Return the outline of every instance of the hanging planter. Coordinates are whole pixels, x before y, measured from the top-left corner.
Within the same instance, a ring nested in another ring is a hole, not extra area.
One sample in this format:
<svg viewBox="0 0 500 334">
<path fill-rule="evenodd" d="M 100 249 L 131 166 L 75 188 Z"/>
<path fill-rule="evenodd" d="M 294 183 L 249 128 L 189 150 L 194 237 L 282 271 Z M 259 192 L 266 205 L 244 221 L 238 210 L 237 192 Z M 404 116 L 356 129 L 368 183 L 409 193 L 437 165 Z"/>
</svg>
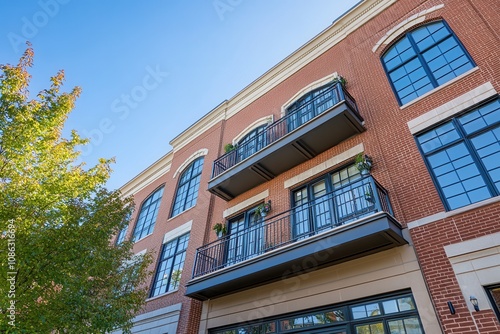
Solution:
<svg viewBox="0 0 500 334">
<path fill-rule="evenodd" d="M 363 176 L 369 175 L 372 167 L 372 158 L 367 155 L 362 154 L 364 153 L 360 153 L 356 156 L 355 161 L 356 168 L 361 172 L 359 173 Z"/>
<path fill-rule="evenodd" d="M 256 220 L 260 218 L 260 217 L 264 217 L 268 215 L 268 214 L 271 210 L 271 201 L 266 202 L 268 203 L 263 203 L 259 205 L 256 209 L 254 213 L 254 217 Z"/>
<path fill-rule="evenodd" d="M 221 223 L 218 223 L 214 225 L 213 230 L 215 231 L 218 238 L 221 238 L 227 234 L 227 229 L 225 224 Z"/>
</svg>

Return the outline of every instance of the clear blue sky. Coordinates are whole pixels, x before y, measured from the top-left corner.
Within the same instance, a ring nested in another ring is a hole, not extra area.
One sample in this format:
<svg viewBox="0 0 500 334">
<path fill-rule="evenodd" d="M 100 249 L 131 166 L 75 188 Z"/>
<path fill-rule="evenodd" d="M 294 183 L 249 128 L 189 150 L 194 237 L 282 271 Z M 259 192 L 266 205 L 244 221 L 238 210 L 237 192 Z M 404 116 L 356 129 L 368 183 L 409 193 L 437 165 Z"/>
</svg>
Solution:
<svg viewBox="0 0 500 334">
<path fill-rule="evenodd" d="M 77 0 L 2 0 L 0 4 L 0 64 L 16 63 L 25 48 L 24 40 L 30 40 L 35 52 L 35 65 L 32 71 L 31 97 L 50 85 L 49 78 L 62 68 L 66 73 L 65 91 L 79 85 L 83 92 L 66 124 L 65 133 L 74 128 L 84 137 L 93 137 L 90 145 L 83 150 L 82 160 L 93 166 L 99 157 L 115 157 L 114 172 L 108 183 L 109 188 L 118 188 L 172 149 L 168 142 L 224 100 L 228 99 L 327 27 L 339 16 L 358 2 L 358 0 L 148 0 L 141 1 Z"/>
</svg>

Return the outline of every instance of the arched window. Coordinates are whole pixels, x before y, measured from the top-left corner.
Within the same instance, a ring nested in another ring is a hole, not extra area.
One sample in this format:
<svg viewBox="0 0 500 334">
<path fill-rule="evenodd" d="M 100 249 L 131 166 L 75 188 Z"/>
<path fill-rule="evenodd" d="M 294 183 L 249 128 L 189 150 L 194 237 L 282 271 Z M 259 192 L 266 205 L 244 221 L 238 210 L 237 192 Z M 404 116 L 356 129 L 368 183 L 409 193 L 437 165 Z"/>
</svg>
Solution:
<svg viewBox="0 0 500 334">
<path fill-rule="evenodd" d="M 133 240 L 136 241 L 152 233 L 153 231 L 161 200 L 164 188 L 163 186 L 158 189 L 145 200 L 141 206 L 140 212 L 138 216 L 136 225 L 134 229 Z"/>
<path fill-rule="evenodd" d="M 382 60 L 385 70 L 399 103 L 403 105 L 462 74 L 475 66 L 472 59 L 453 32 L 444 21 L 437 21 L 418 28 L 407 33 L 383 55 Z"/>
<path fill-rule="evenodd" d="M 241 161 L 263 148 L 266 144 L 265 135 L 265 131 L 266 125 L 262 125 L 254 129 L 243 137 L 237 144 L 238 156 L 238 161 Z"/>
<path fill-rule="evenodd" d="M 326 85 L 316 89 L 302 96 L 287 108 L 286 112 L 288 119 L 288 131 L 292 131 L 313 118 L 329 109 L 340 101 L 340 98 L 338 92 L 335 88 L 336 82 L 331 82 Z"/>
<path fill-rule="evenodd" d="M 173 207 L 171 216 L 174 216 L 192 207 L 196 204 L 200 182 L 204 158 L 200 157 L 193 161 L 185 170 L 180 176 Z"/>
</svg>

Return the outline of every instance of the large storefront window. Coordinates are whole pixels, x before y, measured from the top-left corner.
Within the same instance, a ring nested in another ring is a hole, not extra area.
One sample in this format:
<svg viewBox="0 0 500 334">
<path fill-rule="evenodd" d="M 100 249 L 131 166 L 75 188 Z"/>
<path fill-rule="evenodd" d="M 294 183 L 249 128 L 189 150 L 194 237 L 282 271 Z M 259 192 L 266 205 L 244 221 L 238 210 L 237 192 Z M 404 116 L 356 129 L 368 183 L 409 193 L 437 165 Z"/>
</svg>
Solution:
<svg viewBox="0 0 500 334">
<path fill-rule="evenodd" d="M 210 334 L 260 334 L 301 333 L 314 334 L 318 333 L 339 334 L 424 334 L 424 332 L 412 294 L 407 292 L 353 302 L 330 306 L 288 315 L 263 320 L 257 323 L 237 325 L 210 331 Z"/>
</svg>

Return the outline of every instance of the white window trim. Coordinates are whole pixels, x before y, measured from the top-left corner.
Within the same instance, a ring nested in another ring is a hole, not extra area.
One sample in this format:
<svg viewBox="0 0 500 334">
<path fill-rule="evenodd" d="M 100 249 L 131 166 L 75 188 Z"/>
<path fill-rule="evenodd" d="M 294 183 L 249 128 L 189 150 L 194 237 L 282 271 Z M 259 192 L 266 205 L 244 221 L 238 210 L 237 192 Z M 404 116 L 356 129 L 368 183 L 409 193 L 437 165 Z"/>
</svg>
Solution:
<svg viewBox="0 0 500 334">
<path fill-rule="evenodd" d="M 177 169 L 173 175 L 174 180 L 177 176 L 179 174 L 186 168 L 190 165 L 189 164 L 198 158 L 202 156 L 206 156 L 208 153 L 208 149 L 204 148 L 205 149 L 201 149 L 195 152 L 182 163 Z"/>
<path fill-rule="evenodd" d="M 450 118 L 466 109 L 471 107 L 490 97 L 498 94 L 491 82 L 487 82 L 472 90 L 430 111 L 425 113 L 418 117 L 407 122 L 411 134 L 413 135 L 419 132 L 427 129 L 442 121 Z"/>
<path fill-rule="evenodd" d="M 364 152 L 364 147 L 363 143 L 361 143 L 331 158 L 324 162 L 293 177 L 284 181 L 284 189 L 290 188 L 314 176 L 318 175 L 331 168 L 343 162 L 351 159 L 360 153 Z"/>
<path fill-rule="evenodd" d="M 176 228 L 166 233 L 164 236 L 162 244 L 164 244 L 177 238 L 189 232 L 190 232 L 192 225 L 193 220 L 191 220 Z"/>
<path fill-rule="evenodd" d="M 282 105 L 281 110 L 281 117 L 285 116 L 286 114 L 286 109 L 297 100 L 306 94 L 310 92 L 327 84 L 335 79 L 340 77 L 338 73 L 334 71 L 334 73 L 328 75 L 322 78 L 311 83 L 303 88 L 294 95 L 286 102 Z"/>
<path fill-rule="evenodd" d="M 257 120 L 248 126 L 242 131 L 232 140 L 232 144 L 234 145 L 236 144 L 250 132 L 254 130 L 256 128 L 260 126 L 269 124 L 273 122 L 273 115 L 268 115 Z"/>
<path fill-rule="evenodd" d="M 428 9 L 415 14 L 401 22 L 389 30 L 375 45 L 372 49 L 372 52 L 376 52 L 378 48 L 382 45 L 388 45 L 394 40 L 400 37 L 405 31 L 409 30 L 413 27 L 422 22 L 425 21 L 426 17 L 425 15 L 432 12 L 444 7 L 444 4 L 440 4 L 432 7 Z"/>
<path fill-rule="evenodd" d="M 489 299 L 484 288 L 484 286 L 500 283 L 500 232 L 461 242 L 445 246 L 443 247 L 452 266 L 470 312 L 474 312 L 474 308 L 469 301 L 470 296 L 474 296 L 478 299 L 481 310 L 492 309 Z"/>
<path fill-rule="evenodd" d="M 250 198 L 231 207 L 230 207 L 223 212 L 223 217 L 224 219 L 244 209 L 265 199 L 269 196 L 269 192 L 270 191 L 266 190 Z"/>
</svg>

